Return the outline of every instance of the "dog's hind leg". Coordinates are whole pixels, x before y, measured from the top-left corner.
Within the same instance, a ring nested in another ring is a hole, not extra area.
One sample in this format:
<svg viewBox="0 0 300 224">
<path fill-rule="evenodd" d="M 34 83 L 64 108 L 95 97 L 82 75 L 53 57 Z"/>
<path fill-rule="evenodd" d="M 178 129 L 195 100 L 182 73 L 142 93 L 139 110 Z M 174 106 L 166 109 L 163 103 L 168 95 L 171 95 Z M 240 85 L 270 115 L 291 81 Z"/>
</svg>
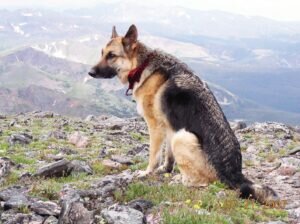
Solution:
<svg viewBox="0 0 300 224">
<path fill-rule="evenodd" d="M 194 134 L 187 131 L 183 129 L 181 129 L 173 135 L 171 145 L 174 157 L 179 169 L 182 176 L 182 183 L 186 186 L 191 186 L 195 187 L 206 186 L 211 182 L 215 181 L 218 178 L 214 169 L 209 163 L 205 154 L 202 150 L 199 142 L 197 138 Z"/>
</svg>

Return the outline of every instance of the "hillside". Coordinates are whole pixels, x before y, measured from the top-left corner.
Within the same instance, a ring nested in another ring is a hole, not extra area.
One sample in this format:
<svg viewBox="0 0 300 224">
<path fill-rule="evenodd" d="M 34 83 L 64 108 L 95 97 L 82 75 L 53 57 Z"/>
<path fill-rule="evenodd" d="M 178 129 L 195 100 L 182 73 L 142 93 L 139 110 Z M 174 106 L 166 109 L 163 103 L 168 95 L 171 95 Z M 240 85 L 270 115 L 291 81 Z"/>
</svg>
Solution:
<svg viewBox="0 0 300 224">
<path fill-rule="evenodd" d="M 135 112 L 134 104 L 124 97 L 118 97 L 117 92 L 118 88 L 113 89 L 109 88 L 111 86 L 110 81 L 103 81 L 102 83 L 90 82 L 85 82 L 86 74 L 90 66 L 53 57 L 29 47 L 21 49 L 0 57 L 0 89 L 2 101 L 0 103 L 0 112 L 8 114 L 19 112 L 26 112 L 36 110 L 50 110 L 67 115 L 84 117 L 90 114 L 112 114 L 120 116 L 132 116 Z"/>
<path fill-rule="evenodd" d="M 205 188 L 189 189 L 176 181 L 177 168 L 170 174 L 154 174 L 142 180 L 135 178 L 135 171 L 146 168 L 147 164 L 149 138 L 145 123 L 138 118 L 124 119 L 109 116 L 90 116 L 85 119 L 73 119 L 48 112 L 35 112 L 18 115 L 0 116 L 0 199 L 1 203 L 0 222 L 4 224 L 15 223 L 111 223 L 115 224 L 120 223 L 142 224 L 146 221 L 151 224 L 166 223 L 272 223 L 298 223 L 300 219 L 300 184 L 299 180 L 300 160 L 299 148 L 300 144 L 300 129 L 277 123 L 257 123 L 248 127 L 237 123 L 231 123 L 240 142 L 243 156 L 243 171 L 245 175 L 256 182 L 272 187 L 279 194 L 280 200 L 277 205 L 263 206 L 251 200 L 240 200 L 236 193 L 217 181 Z"/>
</svg>

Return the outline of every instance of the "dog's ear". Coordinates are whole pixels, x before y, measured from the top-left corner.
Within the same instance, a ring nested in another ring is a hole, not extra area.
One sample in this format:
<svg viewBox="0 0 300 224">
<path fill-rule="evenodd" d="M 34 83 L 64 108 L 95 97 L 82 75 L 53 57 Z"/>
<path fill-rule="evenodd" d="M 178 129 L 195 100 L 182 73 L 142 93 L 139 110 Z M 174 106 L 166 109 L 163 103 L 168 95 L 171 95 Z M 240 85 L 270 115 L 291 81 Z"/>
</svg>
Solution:
<svg viewBox="0 0 300 224">
<path fill-rule="evenodd" d="M 128 30 L 124 38 L 123 39 L 123 43 L 125 47 L 125 48 L 129 50 L 133 44 L 135 44 L 137 42 L 138 34 L 137 29 L 135 25 L 131 25 Z"/>
<path fill-rule="evenodd" d="M 112 32 L 111 39 L 118 37 L 118 35 L 116 31 L 116 27 L 114 26 L 113 25 Z"/>
</svg>

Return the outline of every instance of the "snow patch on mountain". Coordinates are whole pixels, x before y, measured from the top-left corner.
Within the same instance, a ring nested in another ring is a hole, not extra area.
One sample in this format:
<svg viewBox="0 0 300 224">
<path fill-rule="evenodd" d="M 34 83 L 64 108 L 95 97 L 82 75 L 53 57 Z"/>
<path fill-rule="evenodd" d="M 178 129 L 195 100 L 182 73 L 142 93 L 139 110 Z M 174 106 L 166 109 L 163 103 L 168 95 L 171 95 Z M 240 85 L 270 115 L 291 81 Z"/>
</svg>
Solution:
<svg viewBox="0 0 300 224">
<path fill-rule="evenodd" d="M 11 23 L 11 25 L 14 31 L 15 32 L 21 35 L 24 35 L 26 33 L 19 27 L 21 26 L 15 25 Z"/>
<path fill-rule="evenodd" d="M 197 45 L 190 43 L 182 42 L 166 38 L 147 35 L 148 36 L 141 36 L 141 41 L 153 48 L 158 48 L 163 50 L 178 57 L 187 58 L 199 58 L 206 61 L 213 62 L 217 61 L 217 58 L 216 58 L 209 53 L 208 50 L 198 45 Z"/>
</svg>

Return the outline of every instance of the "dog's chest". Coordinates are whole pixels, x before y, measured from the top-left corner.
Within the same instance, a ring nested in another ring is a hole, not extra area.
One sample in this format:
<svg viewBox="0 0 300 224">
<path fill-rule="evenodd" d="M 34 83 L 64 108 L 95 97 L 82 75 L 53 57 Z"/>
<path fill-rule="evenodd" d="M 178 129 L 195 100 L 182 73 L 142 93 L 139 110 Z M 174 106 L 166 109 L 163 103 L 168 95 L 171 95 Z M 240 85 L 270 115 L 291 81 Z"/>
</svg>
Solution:
<svg viewBox="0 0 300 224">
<path fill-rule="evenodd" d="M 136 102 L 136 106 L 137 112 L 140 116 L 144 116 L 143 102 L 142 104 L 141 100 L 137 101 Z"/>
</svg>

